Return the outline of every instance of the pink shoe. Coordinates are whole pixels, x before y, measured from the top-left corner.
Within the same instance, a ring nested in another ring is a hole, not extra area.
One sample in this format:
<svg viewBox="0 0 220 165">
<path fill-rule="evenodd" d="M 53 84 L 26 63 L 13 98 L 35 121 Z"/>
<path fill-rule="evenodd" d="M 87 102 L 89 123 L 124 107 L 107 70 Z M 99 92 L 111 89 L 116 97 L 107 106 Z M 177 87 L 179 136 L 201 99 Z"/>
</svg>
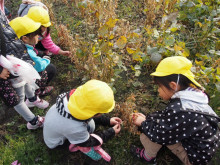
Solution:
<svg viewBox="0 0 220 165">
<path fill-rule="evenodd" d="M 43 117 L 38 116 L 38 120 L 35 125 L 33 125 L 28 122 L 27 124 L 27 128 L 30 129 L 36 129 L 40 127 L 43 127 L 43 125 L 45 118 Z"/>
<path fill-rule="evenodd" d="M 37 100 L 33 102 L 31 102 L 27 99 L 25 102 L 28 107 L 30 108 L 35 106 L 41 109 L 46 109 L 49 105 L 49 103 L 48 102 L 44 100 L 39 98 L 38 96 L 37 99 Z"/>
</svg>

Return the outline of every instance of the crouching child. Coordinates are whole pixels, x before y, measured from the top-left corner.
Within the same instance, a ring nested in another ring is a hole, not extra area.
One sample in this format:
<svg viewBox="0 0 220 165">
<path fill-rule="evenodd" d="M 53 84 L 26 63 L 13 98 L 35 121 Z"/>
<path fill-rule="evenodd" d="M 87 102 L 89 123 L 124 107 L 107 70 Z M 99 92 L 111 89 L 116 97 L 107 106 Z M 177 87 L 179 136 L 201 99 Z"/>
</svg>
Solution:
<svg viewBox="0 0 220 165">
<path fill-rule="evenodd" d="M 44 140 L 47 146 L 52 149 L 60 145 L 63 145 L 67 139 L 70 143 L 69 150 L 72 152 L 79 150 L 94 160 L 98 160 L 103 158 L 109 162 L 111 158 L 101 147 L 102 142 L 106 142 L 115 135 L 119 133 L 121 129 L 120 125 L 122 121 L 120 118 L 116 117 L 109 118 L 101 114 L 112 112 L 115 105 L 114 97 L 112 89 L 104 82 L 97 80 L 90 80 L 83 85 L 66 93 L 59 95 L 55 104 L 50 108 L 45 117 L 43 132 Z M 95 126 L 97 124 L 112 127 L 100 132 L 94 134 Z"/>
</svg>

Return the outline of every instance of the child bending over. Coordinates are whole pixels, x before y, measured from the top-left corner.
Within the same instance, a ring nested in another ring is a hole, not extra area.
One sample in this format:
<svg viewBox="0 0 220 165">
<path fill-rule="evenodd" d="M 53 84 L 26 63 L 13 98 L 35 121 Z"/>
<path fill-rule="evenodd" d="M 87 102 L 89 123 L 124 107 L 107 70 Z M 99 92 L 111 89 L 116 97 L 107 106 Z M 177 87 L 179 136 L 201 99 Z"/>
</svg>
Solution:
<svg viewBox="0 0 220 165">
<path fill-rule="evenodd" d="M 164 110 L 155 112 L 146 116 L 140 113 L 133 113 L 133 123 L 138 127 L 141 132 L 140 139 L 144 147 L 143 150 L 135 146 L 131 146 L 131 152 L 146 163 L 155 163 L 157 153 L 163 145 L 167 146 L 185 165 L 197 164 L 195 165 L 206 164 L 211 160 L 219 145 L 220 141 L 220 134 L 218 124 L 220 119 L 208 104 L 209 100 L 208 96 L 200 89 L 201 85 L 194 80 L 194 76 L 190 69 L 192 67 L 192 63 L 187 58 L 178 56 L 166 58 L 160 62 L 155 72 L 151 74 L 154 78 L 154 82 L 158 85 L 158 92 L 160 97 L 164 100 L 170 100 L 167 106 Z"/>
<path fill-rule="evenodd" d="M 20 39 L 24 42 L 27 49 L 28 53 L 31 58 L 35 63 L 34 68 L 39 72 L 41 76 L 41 80 L 37 80 L 37 84 L 39 85 L 40 89 L 36 91 L 36 94 L 41 95 L 46 95 L 50 93 L 52 91 L 53 87 L 51 86 L 47 86 L 48 84 L 56 74 L 56 69 L 54 65 L 50 63 L 50 60 L 48 59 L 37 56 L 34 46 L 38 41 L 38 35 L 40 32 L 40 28 L 41 24 L 39 22 L 35 22 L 31 19 L 26 16 L 22 17 L 18 17 L 14 19 L 9 23 L 12 28 Z"/>
<path fill-rule="evenodd" d="M 53 105 L 46 114 L 43 132 L 44 140 L 47 146 L 52 149 L 60 145 L 63 145 L 65 140 L 67 140 L 71 143 L 70 147 L 70 151 L 76 151 L 77 148 L 85 154 L 91 157 L 92 159 L 97 160 L 101 158 L 99 154 L 94 153 L 95 147 L 100 145 L 100 139 L 106 142 L 116 134 L 120 132 L 120 123 L 122 122 L 120 118 L 116 117 L 109 118 L 100 115 L 104 113 L 108 113 L 112 111 L 115 105 L 114 97 L 113 92 L 109 86 L 104 82 L 97 80 L 91 80 L 76 89 L 71 90 L 70 92 L 64 93 L 58 96 L 56 104 Z M 102 125 L 109 126 L 112 127 L 96 134 L 97 135 L 91 134 L 94 132 L 96 123 Z M 90 147 L 90 150 L 87 149 Z"/>
<path fill-rule="evenodd" d="M 52 41 L 50 34 L 50 28 L 51 24 L 48 11 L 43 8 L 44 7 L 38 6 L 34 6 L 30 8 L 27 14 L 27 16 L 36 22 L 40 22 L 41 24 L 41 37 L 40 35 L 38 44 L 35 45 L 36 49 L 44 52 L 47 54 L 50 52 L 55 55 L 60 54 L 65 56 L 69 56 L 70 54 L 70 52 L 69 51 L 65 51 L 63 50 Z"/>
</svg>

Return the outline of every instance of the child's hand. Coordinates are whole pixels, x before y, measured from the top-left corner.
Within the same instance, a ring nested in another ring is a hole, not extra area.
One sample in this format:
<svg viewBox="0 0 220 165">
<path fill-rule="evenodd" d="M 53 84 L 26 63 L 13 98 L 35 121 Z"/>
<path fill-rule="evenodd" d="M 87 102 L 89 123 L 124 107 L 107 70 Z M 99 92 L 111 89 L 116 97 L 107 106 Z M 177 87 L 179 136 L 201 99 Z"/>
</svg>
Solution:
<svg viewBox="0 0 220 165">
<path fill-rule="evenodd" d="M 3 68 L 3 69 L 0 75 L 0 78 L 5 79 L 7 79 L 9 77 L 10 73 L 6 68 Z"/>
<path fill-rule="evenodd" d="M 117 124 L 113 126 L 113 128 L 115 132 L 115 134 L 118 134 L 120 132 L 121 128 L 120 124 Z"/>
<path fill-rule="evenodd" d="M 137 126 L 141 126 L 141 123 L 146 120 L 146 116 L 144 114 L 140 113 L 133 113 L 132 115 L 132 119 L 133 123 Z"/>
<path fill-rule="evenodd" d="M 60 49 L 59 51 L 59 55 L 60 54 L 64 56 L 69 56 L 70 55 L 70 51 L 64 51 Z"/>
<path fill-rule="evenodd" d="M 116 117 L 112 117 L 110 120 L 110 125 L 112 125 L 121 124 L 122 122 L 122 120 L 120 118 Z"/>
</svg>

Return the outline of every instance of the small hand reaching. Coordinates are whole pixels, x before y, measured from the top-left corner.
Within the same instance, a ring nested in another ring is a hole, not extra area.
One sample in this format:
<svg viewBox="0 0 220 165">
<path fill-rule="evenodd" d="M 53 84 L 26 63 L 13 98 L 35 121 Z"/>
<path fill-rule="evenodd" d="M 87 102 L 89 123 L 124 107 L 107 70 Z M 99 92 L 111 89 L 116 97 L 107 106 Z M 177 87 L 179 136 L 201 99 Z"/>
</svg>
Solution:
<svg viewBox="0 0 220 165">
<path fill-rule="evenodd" d="M 110 125 L 122 124 L 122 120 L 118 117 L 112 117 L 110 120 Z"/>
<path fill-rule="evenodd" d="M 132 119 L 133 123 L 137 126 L 141 126 L 141 123 L 146 120 L 146 116 L 144 114 L 140 113 L 133 113 L 132 115 Z"/>
<path fill-rule="evenodd" d="M 121 128 L 120 124 L 117 124 L 113 126 L 113 128 L 115 132 L 115 134 L 118 134 L 120 132 Z"/>
</svg>

